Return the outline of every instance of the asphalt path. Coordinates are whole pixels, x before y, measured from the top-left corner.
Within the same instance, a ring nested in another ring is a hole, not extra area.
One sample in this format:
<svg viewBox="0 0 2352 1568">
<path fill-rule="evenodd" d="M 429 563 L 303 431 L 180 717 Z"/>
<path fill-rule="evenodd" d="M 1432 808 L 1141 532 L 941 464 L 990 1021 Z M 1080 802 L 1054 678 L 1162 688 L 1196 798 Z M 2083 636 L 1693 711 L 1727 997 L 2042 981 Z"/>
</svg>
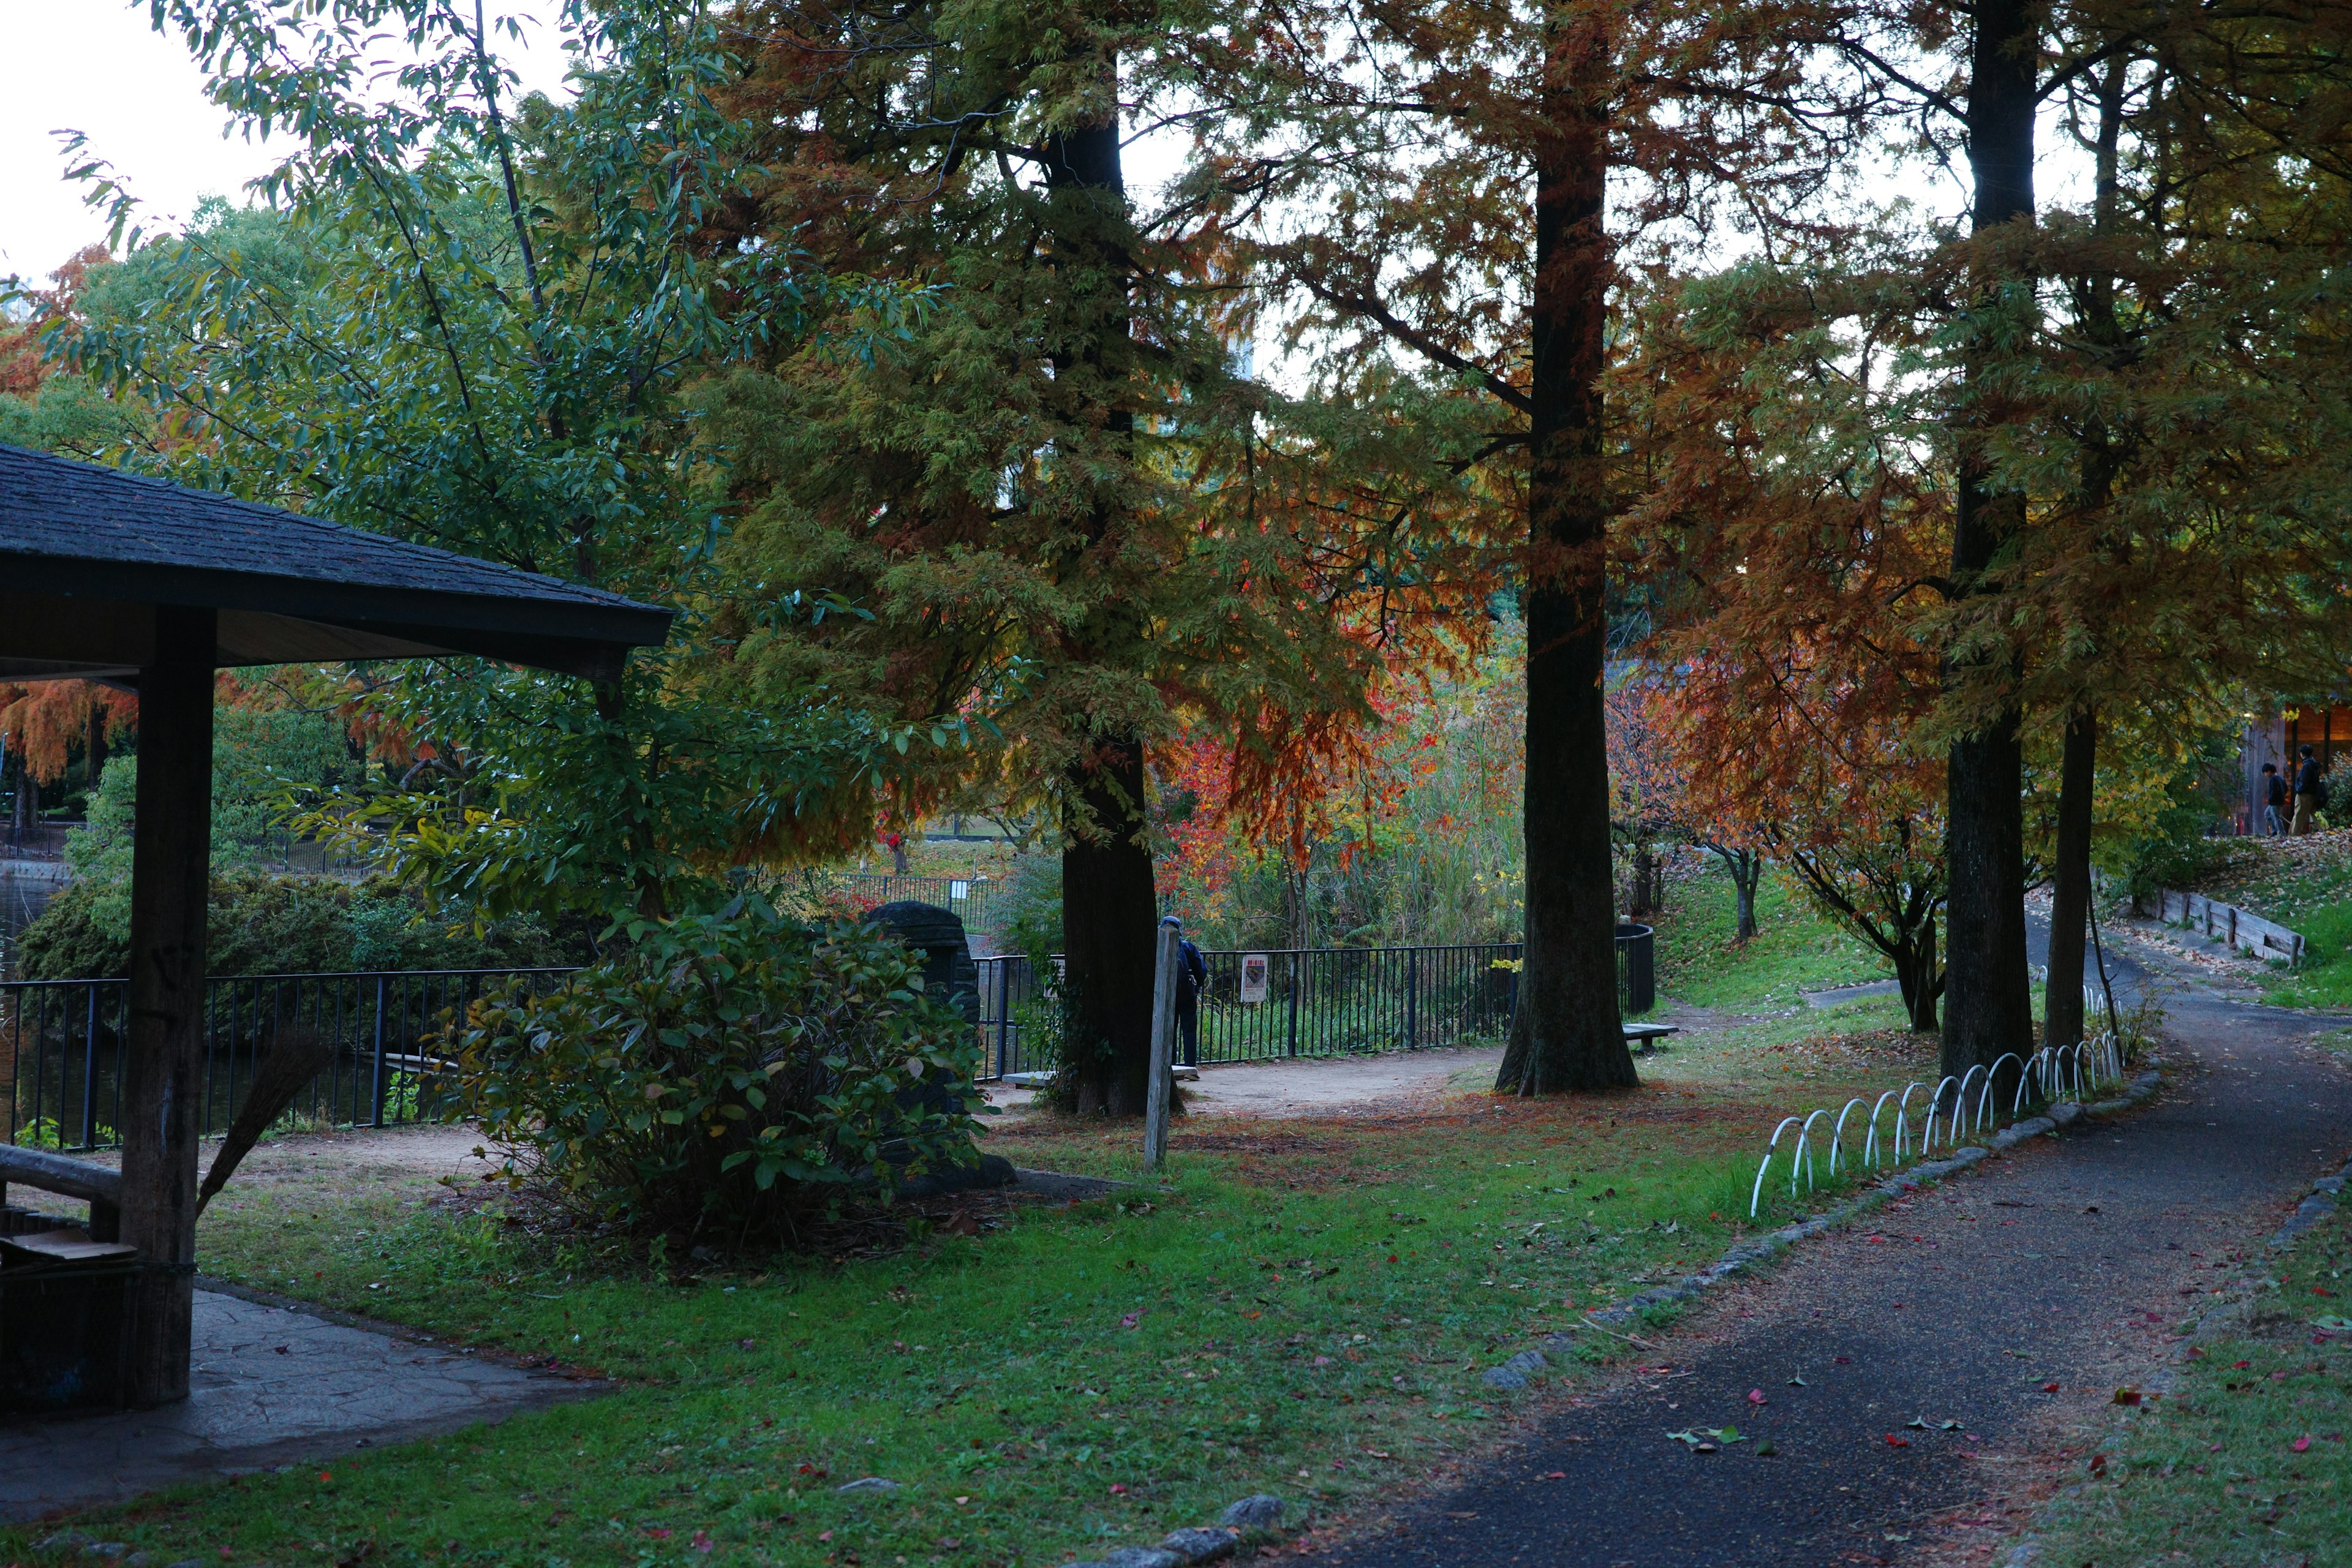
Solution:
<svg viewBox="0 0 2352 1568">
<path fill-rule="evenodd" d="M 1553 1413 L 1460 1485 L 1405 1505 L 1372 1533 L 1323 1550 L 1349 1568 L 1487 1568 L 1517 1563 L 1627 1568 L 1925 1562 L 1967 1555 L 1972 1529 L 1988 1549 L 2019 1521 L 1997 1506 L 2073 1432 L 2112 1413 L 2114 1392 L 2140 1383 L 2166 1361 L 2179 1323 L 2266 1241 L 2310 1185 L 2352 1155 L 2352 1071 L 2308 1037 L 2352 1021 L 2258 1006 L 2145 967 L 2108 947 L 2121 1003 L 2153 990 L 2168 1008 L 2167 1088 L 2143 1110 L 2041 1138 L 1791 1250 L 1768 1278 L 1714 1292 L 1631 1384 Z M 1668 1435 L 1726 1427 L 1743 1437 L 1704 1454 Z"/>
</svg>

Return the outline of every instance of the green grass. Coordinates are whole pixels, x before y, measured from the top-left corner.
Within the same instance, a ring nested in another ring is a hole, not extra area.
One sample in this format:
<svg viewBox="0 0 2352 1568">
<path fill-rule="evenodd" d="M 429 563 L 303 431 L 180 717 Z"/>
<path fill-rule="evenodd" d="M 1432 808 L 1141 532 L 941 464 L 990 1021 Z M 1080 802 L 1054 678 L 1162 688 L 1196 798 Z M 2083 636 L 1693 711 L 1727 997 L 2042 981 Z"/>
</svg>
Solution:
<svg viewBox="0 0 2352 1568">
<path fill-rule="evenodd" d="M 2274 1005 L 2331 1009 L 2352 1007 L 2352 834 L 2332 833 L 2296 840 L 2251 839 L 2231 841 L 2216 869 L 2198 890 L 2252 910 L 2305 935 L 2307 957 L 2294 971 L 2276 964 L 2263 999 Z"/>
<path fill-rule="evenodd" d="M 2277 1268 L 2281 1289 L 2259 1296 L 2243 1334 L 2200 1345 L 2176 1392 L 2131 1414 L 2121 1439 L 2074 1462 L 2074 1489 L 2063 1492 L 2040 1528 L 2047 1544 L 2037 1561 L 2056 1564 L 2341 1564 L 2352 1562 L 2352 1219 L 2340 1206 L 2335 1217 L 2311 1231 Z"/>
<path fill-rule="evenodd" d="M 205 1222 L 205 1267 L 228 1278 L 475 1344 L 591 1369 L 623 1383 L 613 1395 L 460 1435 L 226 1486 L 182 1488 L 83 1524 L 166 1561 L 324 1562 L 359 1551 L 387 1561 L 1055 1563 L 1207 1521 L 1237 1496 L 1274 1489 L 1328 1513 L 1419 1479 L 1526 1398 L 1484 1388 L 1477 1373 L 1596 1305 L 1710 1261 L 1740 1233 L 1763 1105 L 1719 1087 L 1704 1094 L 1663 1074 L 1641 1092 L 1595 1100 L 1528 1102 L 1474 1096 L 1453 1113 L 1368 1122 L 1205 1123 L 1179 1131 L 1171 1190 L 1142 1204 L 1024 1207 L 978 1237 L 929 1233 L 895 1255 L 808 1260 L 688 1283 L 602 1271 L 487 1212 L 451 1212 L 419 1181 L 331 1199 L 299 1184 L 231 1192 Z M 991 1135 L 1021 1163 L 1132 1171 L 1132 1139 L 1060 1124 Z M 904 1483 L 893 1495 L 844 1498 L 833 1488 L 868 1474 Z M 1826 1058 L 1807 1074 L 1814 1091 L 1858 1069 Z M 45 1528 L 0 1531 L 0 1552 L 18 1552 Z"/>
<path fill-rule="evenodd" d="M 1760 1143 L 1778 1115 L 1901 1083 L 1931 1053 L 1883 997 L 1817 1013 L 1795 992 L 1874 974 L 1871 958 L 1770 883 L 1756 942 L 1730 943 L 1728 889 L 1709 877 L 1683 885 L 1660 932 L 1675 994 L 1751 1016 L 1643 1060 L 1643 1088 L 1621 1096 L 1528 1102 L 1478 1093 L 1406 1117 L 1179 1124 L 1167 1185 L 1142 1202 L 1002 1207 L 977 1236 L 919 1225 L 906 1243 L 686 1280 L 598 1261 L 415 1178 L 341 1189 L 291 1181 L 233 1186 L 204 1222 L 203 1265 L 215 1275 L 470 1344 L 598 1373 L 619 1384 L 614 1394 L 485 1428 L 225 1486 L 186 1487 L 78 1522 L 163 1560 L 268 1564 L 352 1561 L 603 1563 L 1058 1564 L 1209 1521 L 1234 1498 L 1272 1489 L 1332 1518 L 1366 1507 L 1492 1441 L 1496 1421 L 1549 1393 L 1487 1390 L 1478 1373 L 1588 1310 L 1709 1262 L 1740 1236 Z M 1021 1164 L 1135 1178 L 1134 1130 L 1045 1120 L 1000 1126 L 986 1140 Z M 1591 1335 L 1558 1373 L 1571 1384 L 1627 1346 Z M 1832 1184 L 1796 1203 L 1776 1181 L 1764 1224 L 1834 1197 Z M 833 1489 L 869 1474 L 902 1482 L 899 1492 L 845 1498 Z M 0 1554 L 17 1554 L 47 1526 L 0 1531 Z"/>
<path fill-rule="evenodd" d="M 1819 916 L 1790 879 L 1776 868 L 1767 870 L 1758 892 L 1758 934 L 1747 943 L 1736 942 L 1736 896 L 1729 879 L 1711 855 L 1696 875 L 1669 882 L 1664 912 L 1656 920 L 1659 991 L 1673 999 L 1698 1007 L 1755 1009 L 1803 1005 L 1801 993 L 1892 976 L 1882 955 Z"/>
</svg>

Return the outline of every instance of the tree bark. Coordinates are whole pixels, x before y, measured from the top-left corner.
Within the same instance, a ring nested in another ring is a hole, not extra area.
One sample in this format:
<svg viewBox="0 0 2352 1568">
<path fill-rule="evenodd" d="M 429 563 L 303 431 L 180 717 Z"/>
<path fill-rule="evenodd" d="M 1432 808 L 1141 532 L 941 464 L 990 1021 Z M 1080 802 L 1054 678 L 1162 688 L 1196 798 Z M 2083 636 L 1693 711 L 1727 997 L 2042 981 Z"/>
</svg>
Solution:
<svg viewBox="0 0 2352 1568">
<path fill-rule="evenodd" d="M 1938 973 L 1937 922 L 1932 913 L 1927 918 L 1919 942 L 1895 957 L 1898 984 L 1911 1030 L 1921 1033 L 1934 1033 L 1938 1030 L 1937 1004 L 1944 990 L 1944 977 Z"/>
<path fill-rule="evenodd" d="M 123 1135 L 121 1240 L 136 1247 L 150 1270 L 140 1279 L 131 1377 L 133 1402 L 151 1406 L 188 1395 L 198 1183 L 197 1165 L 209 857 L 215 612 L 163 605 L 157 609 L 153 661 L 139 674 L 141 750 L 133 830 L 130 997 L 121 1104 Z"/>
<path fill-rule="evenodd" d="M 2084 994 L 2085 933 L 2091 889 L 2090 866 L 2096 730 L 2095 711 L 2079 712 L 2069 723 L 2063 736 L 2044 1010 L 2043 1045 L 2056 1047 L 2080 1043 L 2085 1028 Z"/>
<path fill-rule="evenodd" d="M 1744 942 L 1758 935 L 1756 902 L 1764 864 L 1762 856 L 1750 848 L 1719 852 L 1734 879 L 1736 901 L 1735 941 Z"/>
<path fill-rule="evenodd" d="M 2030 1053 L 2032 1030 L 2023 903 L 2022 757 L 2015 707 L 2006 706 L 1950 744 L 1948 754 L 1948 982 L 1942 1062 L 1948 1075 L 1995 1062 L 2003 1053 Z M 1985 0 L 1977 7 L 1968 121 L 1974 193 L 1972 231 L 1980 237 L 2011 222 L 2032 222 L 2033 212 L 2036 12 L 2023 0 Z M 1966 598 L 1989 592 L 1983 578 L 2024 521 L 2023 497 L 1994 487 L 1985 438 L 1994 389 L 1993 347 L 1980 340 L 1967 350 L 1965 374 L 1969 397 L 1958 431 L 1958 489 L 1952 559 L 1953 591 Z M 1947 663 L 1948 682 L 1982 681 L 1989 672 Z M 1978 297 L 1985 301 L 2004 278 L 1980 278 Z"/>
<path fill-rule="evenodd" d="M 1520 1094 L 1623 1088 L 1638 1082 L 1618 1008 L 1603 689 L 1607 500 L 1600 392 L 1610 258 L 1603 224 L 1612 44 L 1603 8 L 1560 8 L 1551 22 L 1542 104 L 1545 131 L 1537 145 L 1528 501 L 1531 568 L 1526 599 L 1528 644 L 1526 739 L 1524 958 L 1517 1007 L 1496 1088 Z"/>
<path fill-rule="evenodd" d="M 1062 861 L 1065 927 L 1064 1006 L 1066 1068 L 1074 1077 L 1079 1111 L 1139 1117 L 1147 1111 L 1157 901 L 1146 815 L 1144 736 L 1131 729 L 1099 731 L 1066 776 L 1065 847 Z M 1106 388 L 1118 384 L 1131 327 L 1120 129 L 1115 106 L 1102 120 L 1054 132 L 1043 149 L 1049 186 L 1058 193 L 1056 251 L 1072 257 L 1072 288 L 1091 278 L 1097 298 L 1066 301 L 1069 321 L 1084 326 L 1073 348 L 1056 354 L 1056 364 L 1092 370 Z M 1142 637 L 1129 605 L 1113 595 L 1070 640 L 1067 655 L 1075 663 L 1098 660 Z M 1116 450 L 1132 442 L 1133 409 L 1114 395 L 1089 412 Z M 1098 496 L 1088 527 L 1089 557 L 1106 549 L 1124 521 L 1116 496 Z M 1105 58 L 1109 103 L 1117 103 L 1115 58 Z"/>
<path fill-rule="evenodd" d="M 1080 1112 L 1139 1117 L 1147 1110 L 1157 898 L 1143 809 L 1145 781 L 1140 739 L 1132 736 L 1101 746 L 1095 765 L 1074 768 L 1066 783 L 1070 797 L 1089 822 L 1072 822 L 1062 857 L 1065 944 L 1063 984 L 1064 1068 L 1074 1076 L 1076 1106 Z"/>
</svg>

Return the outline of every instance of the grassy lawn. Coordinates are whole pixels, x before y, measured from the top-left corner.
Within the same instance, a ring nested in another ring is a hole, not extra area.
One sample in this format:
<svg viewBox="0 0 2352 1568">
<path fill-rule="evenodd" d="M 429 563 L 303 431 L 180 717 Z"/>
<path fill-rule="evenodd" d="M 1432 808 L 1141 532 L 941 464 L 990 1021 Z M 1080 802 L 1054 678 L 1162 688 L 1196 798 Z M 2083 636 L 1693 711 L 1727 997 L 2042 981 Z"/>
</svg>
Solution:
<svg viewBox="0 0 2352 1568">
<path fill-rule="evenodd" d="M 1274 1489 L 1328 1515 L 1426 1476 L 1546 1391 L 1498 1394 L 1477 1373 L 1587 1310 L 1712 1259 L 1740 1233 L 1756 1149 L 1776 1107 L 1887 1082 L 1905 1047 L 1875 1030 L 1811 1038 L 1780 1020 L 1655 1061 L 1643 1089 L 1607 1100 L 1528 1103 L 1478 1094 L 1414 1115 L 1287 1122 L 1223 1120 L 1179 1128 L 1168 1188 L 1120 1204 L 994 1205 L 898 1245 L 691 1279 L 614 1271 L 417 1178 L 333 1190 L 296 1183 L 230 1192 L 205 1222 L 205 1267 L 219 1275 L 468 1342 L 592 1370 L 620 1382 L 616 1394 L 488 1428 L 227 1486 L 193 1487 L 98 1515 L 84 1526 L 162 1557 L 268 1563 L 385 1561 L 1055 1563 L 1207 1521 L 1234 1497 Z M 1018 1163 L 1134 1174 L 1132 1134 L 1039 1121 L 990 1134 Z M 1626 1346 L 1605 1339 L 1557 1370 L 1571 1382 Z M 898 1492 L 844 1497 L 834 1488 L 866 1475 L 902 1482 Z M 0 1552 L 18 1552 L 47 1527 L 0 1532 Z"/>
<path fill-rule="evenodd" d="M 1662 994 L 1692 1006 L 1754 1010 L 1804 1005 L 1801 993 L 1893 976 L 1883 956 L 1816 915 L 1792 880 L 1776 868 L 1768 869 L 1758 890 L 1758 935 L 1746 944 L 1735 943 L 1736 905 L 1732 883 L 1713 856 L 1706 856 L 1696 870 L 1668 880 L 1664 910 L 1657 919 L 1658 987 Z"/>
<path fill-rule="evenodd" d="M 2243 839 L 2230 842 L 2221 868 L 2198 890 L 2250 910 L 2302 933 L 2306 939 L 2306 959 L 2294 972 L 2277 967 L 2264 999 L 2277 1005 L 2333 1009 L 2352 1007 L 2352 828 L 2292 839 Z"/>
<path fill-rule="evenodd" d="M 2058 1564 L 2340 1564 L 2352 1562 L 2352 1226 L 2341 1206 L 2335 1216 L 2311 1231 L 2277 1268 L 2281 1289 L 2259 1296 L 2243 1333 L 2200 1345 L 2171 1397 L 2152 1401 L 2132 1417 L 2120 1442 L 2081 1461 L 2078 1487 L 2061 1497 L 2042 1526 L 2046 1547 L 2037 1561 Z"/>
<path fill-rule="evenodd" d="M 1498 1394 L 1478 1373 L 1591 1309 L 1709 1262 L 1741 1234 L 1758 1152 L 1777 1116 L 1901 1083 L 1933 1058 L 1887 997 L 1817 1012 L 1795 990 L 1871 976 L 1870 961 L 1770 885 L 1759 941 L 1731 944 L 1727 886 L 1704 875 L 1683 884 L 1661 928 L 1671 991 L 1739 1014 L 1643 1062 L 1644 1087 L 1623 1096 L 1536 1103 L 1490 1096 L 1473 1071 L 1440 1107 L 1385 1116 L 1180 1123 L 1164 1186 L 1078 1205 L 984 1199 L 935 1207 L 902 1237 L 851 1236 L 821 1255 L 731 1272 L 688 1258 L 619 1267 L 421 1175 L 355 1183 L 257 1182 L 232 1188 L 204 1222 L 203 1265 L 215 1275 L 478 1346 L 594 1372 L 618 1384 L 611 1395 L 458 1435 L 224 1486 L 184 1487 L 80 1522 L 163 1562 L 707 1563 L 1058 1564 L 1209 1521 L 1238 1496 L 1275 1490 L 1328 1518 L 1385 1497 L 1494 1442 L 1509 1418 L 1633 1348 L 1590 1333 L 1546 1387 Z M 1000 1123 L 985 1141 L 1019 1164 L 1136 1178 L 1137 1133 L 1039 1117 Z M 898 1491 L 843 1496 L 835 1487 L 871 1475 L 900 1482 Z M 1778 1189 L 1765 1223 L 1823 1202 Z M 47 1526 L 0 1532 L 0 1553 L 20 1553 Z"/>
</svg>

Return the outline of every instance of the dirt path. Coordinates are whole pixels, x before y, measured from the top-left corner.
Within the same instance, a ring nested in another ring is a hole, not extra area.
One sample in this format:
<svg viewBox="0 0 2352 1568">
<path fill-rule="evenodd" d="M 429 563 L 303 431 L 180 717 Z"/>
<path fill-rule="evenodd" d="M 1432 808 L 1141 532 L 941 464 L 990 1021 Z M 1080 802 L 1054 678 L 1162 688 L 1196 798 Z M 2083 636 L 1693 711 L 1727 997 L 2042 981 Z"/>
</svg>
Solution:
<svg viewBox="0 0 2352 1568">
<path fill-rule="evenodd" d="M 1487 1087 L 1501 1058 L 1501 1047 L 1472 1047 L 1328 1058 L 1303 1058 L 1205 1067 L 1197 1080 L 1183 1084 L 1188 1113 L 1283 1119 L 1328 1115 L 1336 1111 L 1390 1111 L 1423 1106 L 1444 1093 L 1455 1074 L 1468 1074 Z M 1035 1098 L 1028 1089 L 984 1085 L 990 1102 L 1011 1114 L 1025 1109 Z"/>
<path fill-rule="evenodd" d="M 1372 1530 L 1323 1552 L 1352 1568 L 1652 1565 L 1984 1563 L 2020 1525 L 2067 1437 L 2109 1417 L 2116 1389 L 2136 1385 L 2164 1362 L 2176 1324 L 2274 1229 L 2311 1179 L 2340 1165 L 2352 1147 L 2352 1072 L 2306 1037 L 2342 1022 L 2262 1008 L 2182 988 L 2170 995 L 2173 1077 L 2158 1102 L 2134 1117 L 2040 1141 L 1802 1248 L 1769 1279 L 1724 1292 L 1665 1342 L 1654 1369 L 1625 1387 L 1548 1414 L 1481 1473 L 1443 1494 L 1413 1501 Z M 1749 1439 L 1700 1455 L 1665 1434 L 1729 1426 Z M 2126 960 L 2124 979 L 2139 987 L 2152 977 Z"/>
</svg>

